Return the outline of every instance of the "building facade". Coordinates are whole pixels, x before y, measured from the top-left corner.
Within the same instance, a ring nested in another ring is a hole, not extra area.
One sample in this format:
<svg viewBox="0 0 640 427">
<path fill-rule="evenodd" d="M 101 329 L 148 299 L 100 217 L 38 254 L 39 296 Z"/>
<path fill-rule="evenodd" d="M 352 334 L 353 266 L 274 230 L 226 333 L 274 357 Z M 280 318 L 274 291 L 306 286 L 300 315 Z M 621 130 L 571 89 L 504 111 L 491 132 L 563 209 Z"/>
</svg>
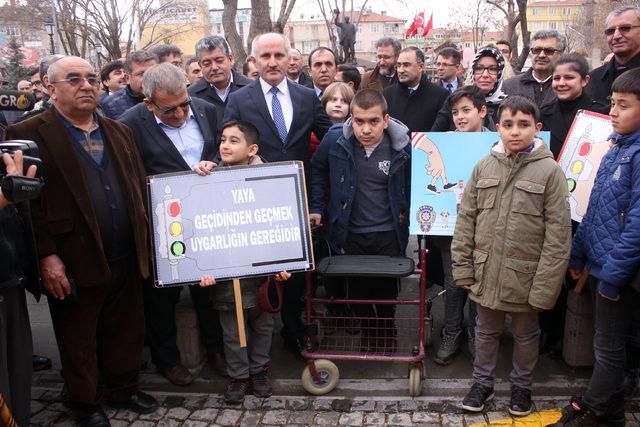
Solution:
<svg viewBox="0 0 640 427">
<path fill-rule="evenodd" d="M 527 4 L 527 18 L 529 30 L 533 32 L 541 30 L 556 30 L 563 33 L 574 31 L 573 27 L 578 20 L 582 17 L 584 4 L 584 0 L 533 0 Z"/>
<path fill-rule="evenodd" d="M 386 36 L 403 39 L 405 30 L 405 20 L 387 15 L 386 12 L 376 13 L 369 10 L 346 12 L 340 16 L 348 16 L 352 23 L 357 25 L 355 52 L 357 58 L 362 60 L 375 61 L 375 43 L 380 38 Z M 302 14 L 295 20 L 291 18 L 285 27 L 285 32 L 294 47 L 300 50 L 305 58 L 314 49 L 319 46 L 332 46 L 330 32 L 334 36 L 337 45 L 338 31 L 333 22 L 328 23 L 322 16 L 316 15 L 306 16 Z M 330 20 L 331 16 L 326 18 Z"/>
<path fill-rule="evenodd" d="M 195 45 L 198 40 L 210 34 L 211 26 L 206 1 L 196 1 L 192 2 L 162 2 L 158 11 L 145 27 L 140 37 L 140 44 L 142 48 L 148 48 L 154 45 L 163 43 L 176 45 L 186 56 L 195 55 Z"/>
</svg>

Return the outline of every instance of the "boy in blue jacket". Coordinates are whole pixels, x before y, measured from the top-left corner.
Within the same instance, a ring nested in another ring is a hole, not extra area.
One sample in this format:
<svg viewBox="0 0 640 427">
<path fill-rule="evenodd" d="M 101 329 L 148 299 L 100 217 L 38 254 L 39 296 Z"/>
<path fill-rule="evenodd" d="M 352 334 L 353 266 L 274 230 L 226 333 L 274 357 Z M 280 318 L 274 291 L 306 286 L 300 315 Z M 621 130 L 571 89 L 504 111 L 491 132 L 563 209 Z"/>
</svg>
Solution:
<svg viewBox="0 0 640 427">
<path fill-rule="evenodd" d="M 570 405 L 565 408 L 558 426 L 595 426 L 600 421 L 605 421 L 607 425 L 625 425 L 624 404 L 620 387 L 623 381 L 625 366 L 625 341 L 636 320 L 640 303 L 640 294 L 631 283 L 640 265 L 640 68 L 626 71 L 613 82 L 610 114 L 614 131 L 611 137 L 613 145 L 601 162 L 590 197 L 588 208 L 574 238 L 569 272 L 575 280 L 586 270 L 595 280 L 595 327 L 594 348 L 596 361 L 589 385 L 582 398 L 573 398 Z"/>
<path fill-rule="evenodd" d="M 324 137 L 311 162 L 310 220 L 320 227 L 324 222 L 326 235 L 333 250 L 338 253 L 352 255 L 383 255 L 396 256 L 404 254 L 408 239 L 408 220 L 410 189 L 410 147 L 407 127 L 388 116 L 385 98 L 375 90 L 365 89 L 356 94 L 350 105 L 351 117 L 342 125 L 334 125 Z M 361 352 L 385 352 L 394 350 L 396 339 L 394 320 L 395 306 L 387 304 L 372 305 L 354 304 L 352 308 L 358 318 L 378 318 L 377 322 L 362 321 Z M 350 279 L 350 299 L 397 299 L 398 290 L 394 279 L 382 278 Z M 325 196 L 327 187 L 330 195 L 329 200 L 325 205 Z"/>
</svg>

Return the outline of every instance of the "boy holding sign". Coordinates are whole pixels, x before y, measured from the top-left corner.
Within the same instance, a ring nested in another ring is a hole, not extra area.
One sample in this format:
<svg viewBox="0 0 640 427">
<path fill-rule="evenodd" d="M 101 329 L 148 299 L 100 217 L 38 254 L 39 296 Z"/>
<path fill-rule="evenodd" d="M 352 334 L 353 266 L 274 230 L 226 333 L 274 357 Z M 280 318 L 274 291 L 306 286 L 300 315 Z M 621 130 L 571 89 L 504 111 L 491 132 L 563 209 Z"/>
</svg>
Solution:
<svg viewBox="0 0 640 427">
<path fill-rule="evenodd" d="M 269 286 L 264 277 L 253 277 L 240 280 L 243 315 L 248 327 L 251 344 L 243 348 L 240 344 L 235 297 L 231 281 L 219 282 L 213 292 L 214 306 L 218 310 L 223 331 L 223 336 L 229 381 L 224 396 L 226 403 L 241 403 L 250 387 L 256 397 L 263 398 L 271 396 L 272 392 L 268 377 L 268 372 L 270 365 L 270 352 L 274 323 L 272 312 L 268 307 L 263 307 L 263 302 L 258 296 L 259 288 Z M 264 163 L 257 154 L 259 135 L 255 126 L 250 123 L 241 121 L 230 121 L 223 126 L 220 148 L 221 166 L 258 165 Z M 201 161 L 195 170 L 199 175 L 209 175 L 216 164 L 210 161 Z M 200 280 L 200 286 L 210 286 L 217 283 L 213 277 L 206 275 Z M 275 275 L 275 281 L 287 281 L 292 274 L 286 272 L 281 272 Z"/>
<path fill-rule="evenodd" d="M 410 187 L 410 159 L 408 129 L 401 123 L 388 117 L 386 99 L 379 93 L 369 88 L 356 93 L 350 105 L 351 117 L 342 125 L 334 125 L 325 136 L 312 160 L 310 207 L 310 220 L 319 226 L 325 223 L 329 243 L 336 252 L 349 255 L 381 255 L 398 256 L 404 254 L 408 239 L 408 222 Z M 358 318 L 364 318 L 361 323 L 361 352 L 393 351 L 396 341 L 394 321 L 395 306 L 390 304 L 354 304 L 352 308 Z M 395 279 L 382 278 L 350 279 L 349 293 L 352 299 L 397 299 L 398 291 Z M 330 196 L 329 201 L 325 204 L 325 195 L 328 187 Z M 377 317 L 375 321 L 368 320 Z"/>
<path fill-rule="evenodd" d="M 445 280 L 446 293 L 444 294 L 445 304 L 444 308 L 445 318 L 445 323 L 441 341 L 434 360 L 437 364 L 446 365 L 450 363 L 460 351 L 464 314 L 464 307 L 467 300 L 467 292 L 463 289 L 456 286 L 453 277 L 451 259 L 451 237 L 432 237 L 435 246 L 440 249 Z M 466 86 L 456 90 L 447 100 L 452 112 L 454 122 L 457 132 L 480 132 L 489 131 L 483 124 L 487 111 L 485 96 L 476 86 Z M 469 352 L 473 361 L 475 357 L 475 322 L 477 309 L 475 301 L 469 300 L 468 307 L 468 319 L 467 336 Z M 458 205 L 461 203 L 462 193 L 457 192 L 465 189 L 461 183 L 453 190 L 459 198 Z"/>
</svg>

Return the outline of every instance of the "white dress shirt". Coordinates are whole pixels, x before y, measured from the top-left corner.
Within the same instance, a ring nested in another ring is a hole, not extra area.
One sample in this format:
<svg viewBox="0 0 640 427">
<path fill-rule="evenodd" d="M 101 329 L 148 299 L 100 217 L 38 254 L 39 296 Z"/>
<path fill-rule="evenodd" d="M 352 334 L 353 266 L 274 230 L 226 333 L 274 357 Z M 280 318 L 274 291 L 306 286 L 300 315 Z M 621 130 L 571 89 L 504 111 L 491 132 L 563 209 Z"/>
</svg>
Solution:
<svg viewBox="0 0 640 427">
<path fill-rule="evenodd" d="M 155 119 L 159 126 L 171 141 L 186 162 L 193 171 L 200 161 L 204 145 L 204 141 L 202 133 L 191 109 L 189 109 L 188 118 L 182 126 L 178 128 L 173 127 L 166 124 L 154 114 Z"/>
<path fill-rule="evenodd" d="M 281 106 L 286 126 L 289 132 L 293 118 L 293 107 L 286 77 L 277 86 L 279 91 L 277 96 Z M 259 80 L 263 94 L 270 114 L 273 120 L 272 103 L 272 95 L 271 90 L 272 86 L 260 77 Z"/>
<path fill-rule="evenodd" d="M 230 88 L 233 82 L 233 73 L 231 73 L 230 76 L 229 82 L 227 86 L 223 92 L 219 91 L 212 83 L 211 85 L 213 89 L 214 89 L 216 93 L 223 102 L 226 102 L 226 100 L 230 92 Z"/>
</svg>

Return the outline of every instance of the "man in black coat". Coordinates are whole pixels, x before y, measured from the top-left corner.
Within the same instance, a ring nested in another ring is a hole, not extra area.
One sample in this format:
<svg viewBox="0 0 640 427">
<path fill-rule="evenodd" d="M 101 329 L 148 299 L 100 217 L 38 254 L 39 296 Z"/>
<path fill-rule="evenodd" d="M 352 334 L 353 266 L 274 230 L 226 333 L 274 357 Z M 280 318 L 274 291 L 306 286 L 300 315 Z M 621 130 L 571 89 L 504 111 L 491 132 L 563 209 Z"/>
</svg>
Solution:
<svg viewBox="0 0 640 427">
<path fill-rule="evenodd" d="M 218 127 L 217 131 L 221 130 L 224 115 L 229 95 L 239 89 L 247 85 L 252 81 L 232 69 L 235 59 L 226 40 L 220 36 L 215 35 L 201 38 L 195 46 L 196 53 L 203 77 L 188 89 L 189 95 L 194 98 L 199 98 L 214 105 L 216 109 Z"/>
<path fill-rule="evenodd" d="M 217 152 L 217 125 L 216 110 L 214 106 L 200 99 L 191 99 L 188 95 L 183 72 L 170 63 L 156 65 L 146 71 L 142 86 L 145 97 L 144 102 L 130 109 L 119 120 L 130 127 L 147 175 L 193 170 L 201 160 L 212 160 Z M 194 378 L 180 362 L 180 355 L 176 343 L 175 309 L 182 287 L 155 288 L 152 283 L 146 282 L 144 292 L 147 338 L 151 351 L 151 357 L 159 372 L 175 385 L 188 385 Z M 209 300 L 209 290 L 191 285 L 189 289 L 197 316 L 201 339 L 207 353 L 209 367 L 223 373 L 222 334 L 218 317 Z"/>
<path fill-rule="evenodd" d="M 640 67 L 640 7 L 626 6 L 614 10 L 607 16 L 605 24 L 605 35 L 609 46 L 614 55 L 610 61 L 592 71 L 591 76 L 591 81 L 587 88 L 594 100 L 609 106 L 611 102 L 611 87 L 615 79 L 625 71 L 633 68 Z"/>
<path fill-rule="evenodd" d="M 409 128 L 410 132 L 429 131 L 439 111 L 442 107 L 449 94 L 447 90 L 429 81 L 424 72 L 424 54 L 418 47 L 407 47 L 400 52 L 396 65 L 399 82 L 387 87 L 383 93 L 388 105 L 388 115 L 401 121 Z"/>
</svg>

